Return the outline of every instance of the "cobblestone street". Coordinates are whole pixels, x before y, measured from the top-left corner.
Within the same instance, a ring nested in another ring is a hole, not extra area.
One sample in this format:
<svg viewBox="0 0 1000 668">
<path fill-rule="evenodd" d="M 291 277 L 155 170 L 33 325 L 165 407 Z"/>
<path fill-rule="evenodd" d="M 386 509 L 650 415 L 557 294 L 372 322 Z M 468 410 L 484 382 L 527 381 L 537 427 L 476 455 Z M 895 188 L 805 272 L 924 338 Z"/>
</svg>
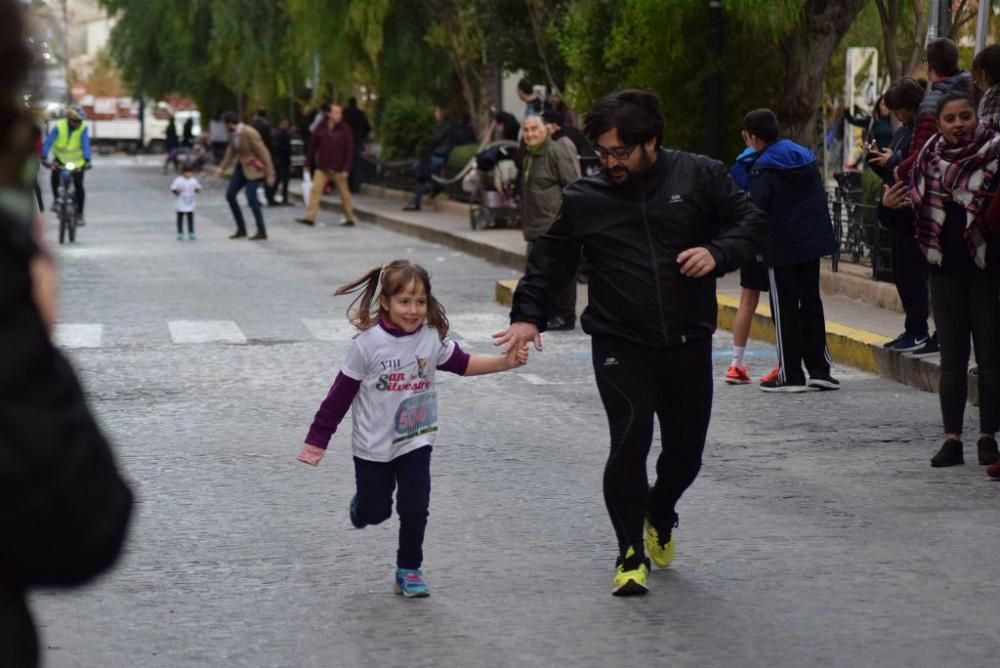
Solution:
<svg viewBox="0 0 1000 668">
<path fill-rule="evenodd" d="M 589 338 L 581 332 L 544 334 L 545 349 L 519 371 L 476 378 L 439 374 L 440 433 L 432 460 L 433 489 L 423 568 L 434 595 L 407 601 L 391 593 L 398 521 L 355 531 L 346 512 L 354 487 L 347 417 L 318 470 L 294 460 L 353 334 L 344 314 L 350 298 L 332 298 L 333 289 L 372 267 L 404 255 L 426 266 L 462 347 L 483 354 L 494 350 L 488 336 L 505 325 L 507 309 L 491 301 L 496 280 L 515 273 L 460 253 L 366 224 L 309 228 L 292 222 L 300 207 L 265 208 L 270 241 L 227 240 L 234 228 L 220 181 L 204 173 L 196 218 L 198 241 L 176 241 L 170 180 L 151 159 L 99 158 L 87 176 L 87 223 L 72 246 L 55 245 L 55 223 L 48 225 L 62 280 L 59 339 L 80 375 L 138 498 L 127 552 L 112 572 L 80 591 L 41 591 L 32 596 L 47 667 L 317 666 L 687 666 L 766 667 L 832 666 L 987 667 L 1000 655 L 999 488 L 975 462 L 976 410 L 967 411 L 966 466 L 933 470 L 928 464 L 940 438 L 939 398 L 850 368 L 836 368 L 842 392 L 775 395 L 719 382 L 702 474 L 679 505 L 678 556 L 670 570 L 653 572 L 650 595 L 638 600 L 610 596 L 616 545 L 600 491 L 608 428 L 592 378 Z M 747 358 L 756 377 L 771 370 L 773 348 L 759 343 Z M 728 365 L 729 335 L 720 331 L 715 340 L 717 378 Z"/>
</svg>

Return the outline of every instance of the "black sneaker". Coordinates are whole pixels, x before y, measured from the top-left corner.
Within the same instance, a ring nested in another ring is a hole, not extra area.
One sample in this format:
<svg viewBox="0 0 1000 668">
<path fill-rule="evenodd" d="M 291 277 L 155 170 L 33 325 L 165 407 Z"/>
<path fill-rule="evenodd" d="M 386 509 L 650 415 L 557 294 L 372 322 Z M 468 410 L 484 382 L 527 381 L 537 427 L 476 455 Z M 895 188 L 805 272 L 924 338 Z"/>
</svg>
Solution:
<svg viewBox="0 0 1000 668">
<path fill-rule="evenodd" d="M 937 333 L 936 333 L 927 339 L 923 346 L 910 352 L 910 355 L 915 358 L 919 358 L 928 357 L 939 353 L 940 349 L 938 344 Z"/>
<path fill-rule="evenodd" d="M 759 387 L 762 391 L 774 393 L 797 393 L 808 392 L 813 389 L 804 382 L 800 383 L 790 383 L 785 381 L 781 381 L 777 376 L 761 383 Z"/>
<path fill-rule="evenodd" d="M 815 375 L 810 377 L 808 381 L 808 386 L 814 388 L 824 391 L 839 390 L 840 388 L 840 382 L 828 373 L 824 375 Z"/>
<path fill-rule="evenodd" d="M 356 511 L 357 507 L 357 495 L 354 495 L 351 500 L 349 510 L 349 514 L 350 520 L 353 526 L 358 529 L 362 529 L 368 525 L 357 517 Z"/>
<path fill-rule="evenodd" d="M 946 467 L 964 464 L 963 445 L 961 441 L 953 439 L 946 439 L 937 454 L 931 459 L 931 467 Z"/>
<path fill-rule="evenodd" d="M 890 348 L 902 339 L 906 335 L 905 331 L 893 339 L 883 344 L 883 348 Z"/>
<path fill-rule="evenodd" d="M 978 459 L 979 464 L 985 466 L 994 464 L 1000 461 L 1000 451 L 997 442 L 995 438 L 983 436 L 977 441 Z"/>
</svg>

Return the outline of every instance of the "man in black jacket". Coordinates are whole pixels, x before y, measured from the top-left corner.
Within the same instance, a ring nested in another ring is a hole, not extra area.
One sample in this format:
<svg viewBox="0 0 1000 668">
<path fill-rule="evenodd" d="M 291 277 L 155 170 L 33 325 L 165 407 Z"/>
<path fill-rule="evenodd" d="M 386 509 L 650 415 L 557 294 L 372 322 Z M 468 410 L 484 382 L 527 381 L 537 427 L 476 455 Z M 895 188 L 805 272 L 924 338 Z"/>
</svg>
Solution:
<svg viewBox="0 0 1000 668">
<path fill-rule="evenodd" d="M 425 153 L 414 166 L 418 179 L 418 183 L 410 203 L 403 207 L 404 211 L 421 211 L 421 199 L 429 190 L 432 200 L 442 189 L 441 184 L 433 179 L 435 175 L 440 176 L 443 172 L 453 145 L 452 141 L 453 129 L 447 118 L 446 110 L 441 106 L 435 106 L 434 116 L 437 123 L 434 133 L 428 141 Z"/>
<path fill-rule="evenodd" d="M 515 293 L 510 328 L 495 335 L 496 344 L 509 348 L 533 342 L 539 351 L 548 316 L 546 295 L 573 280 L 582 249 L 590 270 L 589 303 L 580 320 L 584 330 L 591 335 L 596 382 L 609 420 L 612 447 L 604 474 L 604 496 L 620 548 L 613 585 L 614 595 L 645 594 L 650 566 L 646 551 L 661 568 L 669 565 L 676 547 L 671 534 L 677 520 L 674 506 L 699 472 L 712 403 L 712 335 L 716 326 L 716 277 L 736 269 L 762 251 L 769 225 L 763 215 L 734 184 L 722 164 L 704 157 L 660 148 L 664 123 L 658 97 L 652 91 L 624 90 L 601 99 L 586 117 L 584 129 L 604 165 L 603 173 L 575 181 L 565 189 L 562 209 L 548 232 L 537 240 Z M 654 486 L 648 488 L 646 462 L 652 438 L 654 414 L 660 421 L 663 442 Z"/>
</svg>

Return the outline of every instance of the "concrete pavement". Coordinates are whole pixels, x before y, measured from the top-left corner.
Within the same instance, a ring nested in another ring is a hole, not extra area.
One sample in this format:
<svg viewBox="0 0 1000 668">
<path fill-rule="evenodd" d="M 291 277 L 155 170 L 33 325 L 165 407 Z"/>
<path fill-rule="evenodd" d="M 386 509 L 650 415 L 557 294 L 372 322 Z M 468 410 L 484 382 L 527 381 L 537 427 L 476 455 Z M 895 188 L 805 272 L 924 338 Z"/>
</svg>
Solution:
<svg viewBox="0 0 1000 668">
<path fill-rule="evenodd" d="M 97 162 L 88 176 L 88 224 L 75 247 L 55 248 L 62 273 L 61 325 L 66 349 L 137 493 L 136 518 L 124 557 L 113 572 L 82 590 L 37 592 L 32 596 L 48 667 L 329 666 L 596 667 L 613 665 L 747 667 L 855 666 L 992 667 L 1000 650 L 995 516 L 1000 487 L 974 465 L 936 471 L 927 464 L 940 436 L 936 396 L 839 365 L 844 391 L 779 397 L 719 383 L 702 474 L 680 504 L 679 555 L 670 570 L 653 573 L 651 594 L 643 600 L 617 600 L 609 595 L 615 545 L 600 492 L 608 426 L 593 384 L 588 338 L 580 332 L 545 334 L 545 350 L 516 372 L 469 379 L 444 376 L 439 389 L 442 430 L 435 452 L 425 571 L 434 593 L 430 599 L 408 602 L 390 593 L 397 520 L 360 531 L 350 528 L 346 508 L 354 489 L 347 419 L 319 470 L 293 461 L 309 423 L 350 342 L 344 300 L 330 296 L 336 286 L 394 257 L 407 256 L 428 266 L 463 347 L 489 354 L 489 333 L 504 325 L 507 311 L 490 297 L 497 278 L 515 273 L 459 251 L 362 223 L 354 228 L 307 228 L 291 222 L 298 209 L 268 209 L 269 242 L 228 241 L 232 226 L 219 183 L 208 178 L 197 211 L 198 242 L 174 241 L 172 200 L 158 164 Z M 766 369 L 775 360 L 771 345 L 754 343 L 751 364 Z M 728 361 L 726 335 L 716 340 L 716 375 L 721 376 Z"/>
</svg>

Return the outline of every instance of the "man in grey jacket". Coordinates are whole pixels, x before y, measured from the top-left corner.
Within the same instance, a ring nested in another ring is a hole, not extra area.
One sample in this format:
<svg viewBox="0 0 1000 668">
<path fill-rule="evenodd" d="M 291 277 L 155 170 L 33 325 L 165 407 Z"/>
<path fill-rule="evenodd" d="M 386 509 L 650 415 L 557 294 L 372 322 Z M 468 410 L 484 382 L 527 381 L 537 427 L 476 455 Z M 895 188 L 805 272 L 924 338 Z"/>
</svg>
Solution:
<svg viewBox="0 0 1000 668">
<path fill-rule="evenodd" d="M 535 239 L 546 233 L 557 215 L 562 203 L 562 191 L 564 187 L 578 178 L 575 155 L 571 153 L 565 145 L 550 138 L 541 116 L 534 115 L 526 117 L 522 124 L 522 138 L 525 144 L 525 153 L 522 168 L 522 231 L 527 244 L 527 255 L 531 254 Z M 575 328 L 576 285 L 574 280 L 550 294 L 551 315 L 546 330 L 571 330 Z"/>
</svg>

